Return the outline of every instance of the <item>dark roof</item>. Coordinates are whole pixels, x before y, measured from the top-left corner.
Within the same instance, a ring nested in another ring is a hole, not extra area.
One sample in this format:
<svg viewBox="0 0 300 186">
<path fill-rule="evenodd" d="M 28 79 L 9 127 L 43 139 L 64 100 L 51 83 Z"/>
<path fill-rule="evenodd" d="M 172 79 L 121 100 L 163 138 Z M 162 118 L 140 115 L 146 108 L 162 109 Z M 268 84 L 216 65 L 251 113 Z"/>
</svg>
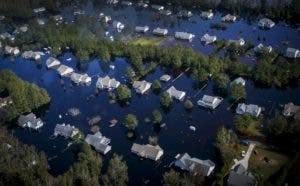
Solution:
<svg viewBox="0 0 300 186">
<path fill-rule="evenodd" d="M 228 180 L 228 186 L 251 186 L 256 185 L 255 179 L 254 176 L 249 173 L 241 174 L 238 173 L 232 170 L 230 173 Z"/>
</svg>

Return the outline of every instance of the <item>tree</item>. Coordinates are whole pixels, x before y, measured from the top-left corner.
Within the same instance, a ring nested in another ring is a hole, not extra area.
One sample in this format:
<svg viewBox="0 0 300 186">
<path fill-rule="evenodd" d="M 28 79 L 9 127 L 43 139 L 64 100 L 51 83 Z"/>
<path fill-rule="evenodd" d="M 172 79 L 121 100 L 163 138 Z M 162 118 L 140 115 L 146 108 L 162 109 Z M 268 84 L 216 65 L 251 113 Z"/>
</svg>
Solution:
<svg viewBox="0 0 300 186">
<path fill-rule="evenodd" d="M 130 130 L 135 130 L 135 129 L 138 125 L 138 120 L 136 116 L 132 114 L 128 114 L 125 118 L 125 119 L 124 123 L 126 127 Z"/>
<path fill-rule="evenodd" d="M 278 136 L 282 135 L 286 132 L 288 124 L 287 119 L 278 112 L 275 112 L 275 117 L 272 119 L 271 119 L 269 127 L 270 125 L 270 131 L 271 135 Z"/>
<path fill-rule="evenodd" d="M 160 124 L 161 123 L 163 118 L 162 119 L 162 115 L 160 111 L 158 110 L 154 110 L 152 113 L 153 119 L 153 123 L 158 124 Z"/>
<path fill-rule="evenodd" d="M 245 88 L 242 84 L 238 83 L 232 83 L 231 87 L 230 88 L 230 96 L 233 100 L 237 100 L 242 98 L 246 98 L 246 92 Z"/>
<path fill-rule="evenodd" d="M 152 84 L 153 91 L 154 90 L 160 90 L 161 89 L 161 85 L 159 80 L 154 80 Z"/>
<path fill-rule="evenodd" d="M 163 177 L 164 183 L 165 186 L 179 186 L 181 181 L 180 174 L 172 169 L 169 171 L 164 173 Z"/>
<path fill-rule="evenodd" d="M 190 100 L 186 100 L 184 103 L 184 106 L 186 110 L 191 110 L 193 108 L 193 104 Z"/>
<path fill-rule="evenodd" d="M 172 103 L 172 98 L 171 97 L 167 92 L 163 92 L 161 98 L 160 97 L 160 102 L 162 106 L 168 108 Z"/>
<path fill-rule="evenodd" d="M 125 85 L 120 85 L 119 87 L 118 85 L 117 92 L 117 98 L 121 101 L 126 101 L 130 99 L 131 97 L 131 90 Z"/>
<path fill-rule="evenodd" d="M 234 119 L 234 123 L 237 130 L 240 134 L 251 136 L 256 136 L 261 135 L 258 129 L 259 121 L 259 120 L 255 118 L 248 113 L 246 113 L 244 114 L 235 116 Z"/>
<path fill-rule="evenodd" d="M 119 155 L 114 154 L 112 159 L 109 162 L 109 163 L 106 175 L 104 177 L 104 181 L 105 185 L 122 186 L 126 186 L 128 181 L 128 168 L 125 161 L 124 161 L 122 156 L 117 156 Z"/>
<path fill-rule="evenodd" d="M 216 74 L 218 75 L 214 76 L 214 80 L 216 84 L 216 87 L 219 89 L 224 89 L 226 88 L 229 81 L 229 77 L 225 74 Z"/>
<path fill-rule="evenodd" d="M 158 138 L 154 136 L 149 136 L 148 140 L 149 144 L 154 146 L 158 145 Z"/>
</svg>

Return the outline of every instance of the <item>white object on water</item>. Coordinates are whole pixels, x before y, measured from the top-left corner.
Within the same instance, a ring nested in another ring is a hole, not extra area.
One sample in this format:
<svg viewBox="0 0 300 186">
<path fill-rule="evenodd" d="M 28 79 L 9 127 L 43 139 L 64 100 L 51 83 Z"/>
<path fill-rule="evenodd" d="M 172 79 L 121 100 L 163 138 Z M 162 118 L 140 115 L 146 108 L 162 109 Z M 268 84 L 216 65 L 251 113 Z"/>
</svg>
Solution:
<svg viewBox="0 0 300 186">
<path fill-rule="evenodd" d="M 60 113 L 59 116 L 60 120 L 62 117 L 62 115 Z"/>
<path fill-rule="evenodd" d="M 72 60 L 72 58 L 68 58 L 65 60 L 70 61 Z"/>
<path fill-rule="evenodd" d="M 196 131 L 196 128 L 193 126 L 188 127 L 190 128 L 190 130 Z"/>
<path fill-rule="evenodd" d="M 109 65 L 109 66 L 113 71 L 115 69 L 115 65 Z"/>
</svg>

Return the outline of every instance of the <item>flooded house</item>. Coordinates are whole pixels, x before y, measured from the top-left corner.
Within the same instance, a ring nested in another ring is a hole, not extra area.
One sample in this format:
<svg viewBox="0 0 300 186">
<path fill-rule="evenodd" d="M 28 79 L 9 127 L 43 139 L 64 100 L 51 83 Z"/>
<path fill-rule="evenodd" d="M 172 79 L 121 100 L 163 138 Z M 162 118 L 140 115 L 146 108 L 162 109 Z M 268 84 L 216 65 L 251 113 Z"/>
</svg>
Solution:
<svg viewBox="0 0 300 186">
<path fill-rule="evenodd" d="M 283 115 L 288 117 L 293 116 L 299 117 L 300 115 L 300 106 L 296 105 L 294 105 L 294 104 L 290 102 L 290 103 L 285 104 L 284 107 L 283 111 Z"/>
<path fill-rule="evenodd" d="M 192 41 L 195 36 L 195 35 L 190 33 L 184 32 L 175 32 L 175 37 L 176 39 L 187 40 L 190 42 Z"/>
<path fill-rule="evenodd" d="M 131 152 L 134 153 L 143 158 L 147 158 L 152 160 L 157 161 L 160 159 L 164 152 L 162 148 L 159 146 L 154 146 L 149 144 L 145 145 L 142 145 L 134 143 L 133 144 L 131 148 Z"/>
<path fill-rule="evenodd" d="M 259 27 L 264 28 L 268 28 L 269 29 L 275 26 L 275 21 L 274 23 L 271 19 L 265 18 L 263 18 L 259 20 L 258 25 Z"/>
<path fill-rule="evenodd" d="M 60 65 L 57 70 L 57 72 L 58 72 L 60 76 L 67 76 L 73 73 L 74 71 L 74 69 L 65 65 Z"/>
<path fill-rule="evenodd" d="M 0 15 L 0 21 L 2 21 L 6 18 L 5 17 L 4 15 Z"/>
<path fill-rule="evenodd" d="M 16 40 L 15 39 L 15 36 L 7 32 L 2 33 L 0 35 L 0 39 L 4 39 L 2 40 L 8 39 L 12 41 Z"/>
<path fill-rule="evenodd" d="M 120 30 L 119 31 L 123 30 L 125 26 L 124 25 L 124 24 L 118 21 L 113 21 L 113 28 Z"/>
<path fill-rule="evenodd" d="M 160 77 L 160 81 L 167 82 L 171 79 L 171 76 L 166 74 L 165 74 Z"/>
<path fill-rule="evenodd" d="M 238 84 L 242 84 L 240 85 L 245 86 L 246 82 L 246 80 L 241 77 L 239 77 L 235 79 L 231 82 L 231 85 L 234 83 Z"/>
<path fill-rule="evenodd" d="M 211 11 L 213 10 L 208 10 L 210 11 L 202 11 L 201 13 L 201 17 L 207 19 L 212 19 L 214 15 L 215 14 Z"/>
<path fill-rule="evenodd" d="M 23 25 L 19 27 L 19 30 L 24 33 L 28 31 L 28 25 Z"/>
<path fill-rule="evenodd" d="M 235 168 L 231 170 L 227 181 L 227 185 L 230 186 L 244 186 L 253 185 L 253 186 L 257 185 L 255 178 L 242 164 L 237 165 Z"/>
<path fill-rule="evenodd" d="M 224 22 L 235 22 L 237 18 L 236 16 L 229 14 L 228 14 L 224 16 L 223 15 L 222 20 Z"/>
<path fill-rule="evenodd" d="M 205 45 L 210 44 L 216 41 L 217 40 L 217 36 L 206 34 L 202 36 L 201 39 L 201 43 L 202 41 Z"/>
<path fill-rule="evenodd" d="M 41 13 L 47 10 L 46 9 L 45 7 L 40 7 L 38 8 L 33 9 L 33 12 L 37 14 L 37 13 Z"/>
<path fill-rule="evenodd" d="M 255 47 L 254 46 L 254 51 L 257 52 L 266 51 L 267 53 L 271 53 L 273 49 L 272 46 L 268 45 L 270 46 L 266 46 L 261 43 L 259 44 Z"/>
<path fill-rule="evenodd" d="M 27 51 L 23 52 L 22 57 L 26 59 L 40 60 L 41 56 L 39 53 L 40 52 L 36 52 L 29 50 L 31 51 Z"/>
<path fill-rule="evenodd" d="M 297 49 L 288 47 L 286 50 L 285 55 L 285 57 L 292 58 L 300 58 L 300 51 Z"/>
<path fill-rule="evenodd" d="M 134 4 L 132 2 L 128 1 L 122 1 L 121 4 L 125 6 L 132 6 Z"/>
<path fill-rule="evenodd" d="M 214 109 L 220 105 L 223 100 L 223 98 L 214 96 L 206 95 L 205 95 L 201 98 L 203 99 L 198 100 L 197 103 L 198 105 L 203 107 L 206 108 L 210 109 Z"/>
<path fill-rule="evenodd" d="M 93 135 L 92 134 L 88 134 L 85 139 L 85 142 L 90 145 L 94 147 L 96 151 L 105 155 L 110 151 L 112 147 L 109 144 L 111 140 L 102 135 L 101 132 L 98 132 Z"/>
<path fill-rule="evenodd" d="M 74 17 L 75 16 L 80 15 L 84 15 L 85 13 L 85 11 L 81 10 L 77 10 L 73 12 Z"/>
<path fill-rule="evenodd" d="M 96 87 L 101 90 L 105 89 L 112 90 L 117 88 L 120 84 L 121 83 L 113 78 L 109 78 L 108 76 L 103 77 L 105 78 L 99 77 L 96 83 Z"/>
<path fill-rule="evenodd" d="M 243 103 L 239 103 L 236 109 L 236 113 L 239 114 L 249 113 L 251 115 L 255 117 L 258 117 L 260 114 L 262 110 L 262 108 L 257 105 L 252 104 L 248 104 L 248 105 Z"/>
<path fill-rule="evenodd" d="M 58 67 L 61 63 L 59 60 L 53 57 L 49 57 L 46 61 L 46 65 L 48 69 Z"/>
<path fill-rule="evenodd" d="M 12 47 L 7 45 L 6 47 L 5 45 L 5 54 L 12 55 L 16 56 L 17 55 L 21 52 L 20 51 L 18 47 Z"/>
<path fill-rule="evenodd" d="M 177 17 L 180 18 L 191 18 L 193 15 L 191 11 L 185 10 L 181 10 L 177 13 Z"/>
<path fill-rule="evenodd" d="M 189 157 L 191 156 L 187 153 L 183 153 L 185 154 L 179 154 L 175 156 L 176 161 L 175 161 L 174 165 L 177 167 L 178 167 L 183 170 L 187 171 L 194 175 L 197 175 L 198 173 L 202 174 L 201 173 L 205 176 L 210 176 L 213 171 L 215 167 L 215 163 L 208 159 L 209 160 L 203 160 L 196 158 Z"/>
<path fill-rule="evenodd" d="M 138 7 L 147 8 L 149 5 L 146 3 L 142 2 L 138 2 L 137 5 Z"/>
<path fill-rule="evenodd" d="M 162 36 L 166 36 L 168 33 L 168 29 L 165 29 L 157 27 L 157 28 L 154 29 L 153 32 L 154 35 Z"/>
<path fill-rule="evenodd" d="M 36 115 L 32 113 L 25 115 L 21 115 L 18 119 L 18 125 L 24 128 L 28 128 L 32 129 L 37 130 L 43 126 L 44 125 L 41 119 L 36 117 Z"/>
<path fill-rule="evenodd" d="M 42 25 L 40 26 L 45 25 L 45 21 L 42 19 L 39 18 L 37 19 L 36 20 L 39 26 L 40 25 Z"/>
<path fill-rule="evenodd" d="M 79 129 L 78 129 L 73 126 L 72 126 L 69 124 L 66 125 L 65 123 L 61 124 L 57 124 L 55 127 L 54 132 L 54 136 L 58 136 L 58 135 L 62 136 L 66 138 L 72 138 L 78 134 L 79 133 Z"/>
<path fill-rule="evenodd" d="M 171 86 L 166 92 L 173 98 L 177 99 L 181 101 L 183 100 L 186 94 L 184 91 L 180 91 L 178 90 L 173 86 Z"/>
<path fill-rule="evenodd" d="M 135 31 L 141 33 L 145 33 L 149 31 L 149 27 L 147 26 L 136 26 L 135 29 Z"/>
<path fill-rule="evenodd" d="M 168 16 L 172 15 L 172 11 L 170 10 L 161 10 L 158 12 L 162 15 Z"/>
<path fill-rule="evenodd" d="M 119 0 L 107 0 L 107 4 L 111 5 L 115 5 L 115 4 L 119 3 Z"/>
<path fill-rule="evenodd" d="M 234 44 L 238 46 L 244 46 L 245 44 L 245 40 L 242 38 L 235 40 L 232 39 L 228 40 L 229 45 L 230 44 Z"/>
<path fill-rule="evenodd" d="M 111 16 L 105 15 L 104 13 L 100 13 L 99 16 L 99 20 L 102 22 L 107 23 L 111 21 L 112 20 Z"/>
<path fill-rule="evenodd" d="M 151 8 L 158 11 L 164 10 L 164 6 L 158 5 L 154 5 L 156 4 L 152 5 L 151 4 Z"/>
<path fill-rule="evenodd" d="M 133 86 L 133 87 L 137 93 L 142 94 L 146 93 L 151 87 L 152 84 L 144 80 L 142 81 L 134 81 Z"/>
<path fill-rule="evenodd" d="M 90 77 L 86 74 L 72 73 L 71 78 L 72 81 L 77 84 L 84 84 L 88 85 L 91 84 L 91 77 Z"/>
</svg>

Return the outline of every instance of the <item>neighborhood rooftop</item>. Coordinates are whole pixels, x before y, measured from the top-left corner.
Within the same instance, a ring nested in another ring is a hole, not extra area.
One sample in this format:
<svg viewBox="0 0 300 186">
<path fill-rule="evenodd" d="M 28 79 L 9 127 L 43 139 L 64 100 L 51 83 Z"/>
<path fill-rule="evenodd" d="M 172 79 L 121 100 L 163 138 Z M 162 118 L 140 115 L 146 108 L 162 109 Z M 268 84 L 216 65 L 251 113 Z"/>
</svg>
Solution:
<svg viewBox="0 0 300 186">
<path fill-rule="evenodd" d="M 66 138 L 71 138 L 78 134 L 79 132 L 79 130 L 73 126 L 72 126 L 69 124 L 66 125 L 65 123 L 61 124 L 57 124 L 55 127 L 54 132 L 54 136 L 58 136 L 58 135 L 62 136 Z"/>
<path fill-rule="evenodd" d="M 28 128 L 37 130 L 38 129 L 42 127 L 43 125 L 43 123 L 41 119 L 36 117 L 36 115 L 32 113 L 26 115 L 22 115 L 18 118 L 18 122 L 19 126 L 23 127 L 24 128 Z"/>
<path fill-rule="evenodd" d="M 110 139 L 103 136 L 102 136 L 101 132 L 98 132 L 93 135 L 89 134 L 88 134 L 85 139 L 85 142 L 94 147 L 96 151 L 101 153 L 105 155 L 106 154 L 111 150 L 111 146 L 109 145 L 110 141 Z"/>
<path fill-rule="evenodd" d="M 236 113 L 239 114 L 249 113 L 251 115 L 255 117 L 258 117 L 260 114 L 262 110 L 262 108 L 257 105 L 251 104 L 248 105 L 243 103 L 239 103 L 236 109 Z"/>
<path fill-rule="evenodd" d="M 214 96 L 205 95 L 201 98 L 203 99 L 198 100 L 197 103 L 200 106 L 211 109 L 215 109 L 216 107 L 220 105 L 220 104 L 223 100 L 223 98 Z"/>
<path fill-rule="evenodd" d="M 116 89 L 120 84 L 121 83 L 113 78 L 111 78 L 107 76 L 103 77 L 105 78 L 99 77 L 96 84 L 96 87 L 100 89 L 100 90 L 105 89 Z"/>
<path fill-rule="evenodd" d="M 133 144 L 131 148 L 131 152 L 136 154 L 141 157 L 151 159 L 155 161 L 159 160 L 162 155 L 163 155 L 164 151 L 158 146 L 153 146 L 149 144 L 145 145 L 142 145 L 134 143 Z"/>
<path fill-rule="evenodd" d="M 186 94 L 184 91 L 180 91 L 178 90 L 173 86 L 171 86 L 166 92 L 172 97 L 177 99 L 179 100 L 183 100 Z"/>
<path fill-rule="evenodd" d="M 151 87 L 151 83 L 148 82 L 144 80 L 142 81 L 134 81 L 133 86 L 133 87 L 137 93 L 142 94 L 143 94 L 148 91 Z"/>
</svg>

